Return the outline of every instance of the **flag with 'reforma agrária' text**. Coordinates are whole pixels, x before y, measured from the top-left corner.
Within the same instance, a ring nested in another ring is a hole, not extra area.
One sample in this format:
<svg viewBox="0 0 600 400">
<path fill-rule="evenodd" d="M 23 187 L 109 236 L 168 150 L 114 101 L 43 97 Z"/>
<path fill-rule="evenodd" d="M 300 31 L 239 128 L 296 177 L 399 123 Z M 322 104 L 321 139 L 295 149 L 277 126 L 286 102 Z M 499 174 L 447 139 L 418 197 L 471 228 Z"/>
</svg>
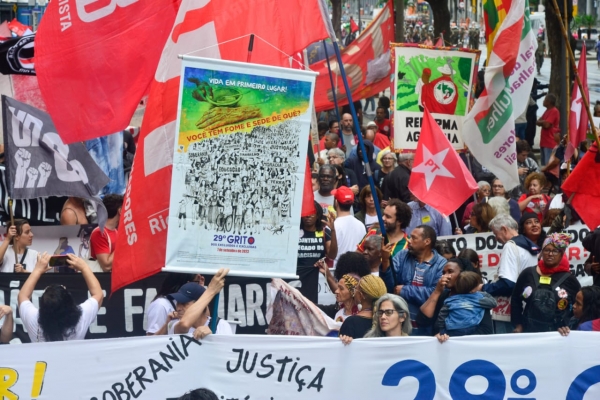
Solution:
<svg viewBox="0 0 600 400">
<path fill-rule="evenodd" d="M 513 0 L 511 6 L 494 39 L 491 55 L 488 60 L 484 78 L 485 84 L 484 90 L 467 116 L 463 126 L 464 141 L 476 159 L 485 167 L 495 174 L 503 183 L 508 191 L 519 184 L 516 159 L 515 127 L 513 113 L 513 101 L 510 93 L 509 78 L 516 65 L 524 22 L 524 0 Z"/>
</svg>

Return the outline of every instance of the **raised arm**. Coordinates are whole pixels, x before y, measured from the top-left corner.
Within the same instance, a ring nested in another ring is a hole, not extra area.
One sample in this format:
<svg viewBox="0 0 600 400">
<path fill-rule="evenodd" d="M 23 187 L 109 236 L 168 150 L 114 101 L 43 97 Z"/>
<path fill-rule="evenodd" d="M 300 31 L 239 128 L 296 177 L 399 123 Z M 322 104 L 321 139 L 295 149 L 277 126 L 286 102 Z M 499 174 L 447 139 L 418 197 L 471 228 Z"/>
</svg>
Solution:
<svg viewBox="0 0 600 400">
<path fill-rule="evenodd" d="M 13 237 L 15 237 L 17 233 L 16 228 L 15 226 L 10 226 L 7 231 L 4 241 L 0 244 L 0 261 L 1 263 L 7 250 Z"/>
<path fill-rule="evenodd" d="M 98 303 L 99 308 L 102 304 L 104 296 L 101 286 L 98 280 L 90 268 L 84 260 L 80 258 L 73 254 L 68 254 L 67 257 L 68 257 L 67 261 L 71 267 L 79 272 L 81 272 L 92 298 L 94 298 Z"/>
<path fill-rule="evenodd" d="M 225 277 L 228 273 L 230 269 L 219 269 L 212 279 L 207 289 L 201 297 L 185 311 L 179 322 L 175 325 L 174 330 L 175 334 L 187 333 L 193 325 L 202 315 L 205 309 L 216 295 L 219 294 L 225 283 Z"/>
<path fill-rule="evenodd" d="M 9 343 L 12 338 L 13 330 L 13 312 L 11 307 L 7 305 L 2 305 L 0 308 L 0 319 L 4 318 L 4 322 L 1 329 L 0 336 L 0 343 Z"/>
<path fill-rule="evenodd" d="M 33 270 L 19 292 L 18 297 L 18 301 L 19 307 L 23 301 L 30 300 L 34 289 L 38 281 L 42 275 L 52 268 L 48 266 L 48 264 L 51 256 L 45 252 L 42 254 L 38 254 L 38 259 L 35 266 Z"/>
</svg>

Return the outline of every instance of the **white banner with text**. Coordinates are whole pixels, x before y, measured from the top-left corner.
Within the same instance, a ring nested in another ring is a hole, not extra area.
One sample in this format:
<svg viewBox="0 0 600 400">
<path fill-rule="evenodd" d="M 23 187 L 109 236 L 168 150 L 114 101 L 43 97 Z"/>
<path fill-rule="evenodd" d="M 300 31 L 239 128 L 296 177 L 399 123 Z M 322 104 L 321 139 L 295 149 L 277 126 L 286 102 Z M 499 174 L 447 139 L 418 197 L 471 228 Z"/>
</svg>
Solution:
<svg viewBox="0 0 600 400">
<path fill-rule="evenodd" d="M 600 347 L 597 333 L 573 332 L 566 338 L 557 333 L 484 336 L 453 338 L 443 344 L 432 338 L 417 337 L 360 339 L 345 347 L 337 338 L 269 336 L 210 336 L 201 342 L 184 335 L 2 346 L 0 350 L 0 399 L 78 399 L 95 400 L 158 399 L 175 400 L 190 390 L 203 387 L 214 391 L 220 399 L 268 400 L 321 399 L 327 400 L 340 399 L 417 399 L 422 400 L 445 399 L 539 399 L 600 399 Z"/>
</svg>

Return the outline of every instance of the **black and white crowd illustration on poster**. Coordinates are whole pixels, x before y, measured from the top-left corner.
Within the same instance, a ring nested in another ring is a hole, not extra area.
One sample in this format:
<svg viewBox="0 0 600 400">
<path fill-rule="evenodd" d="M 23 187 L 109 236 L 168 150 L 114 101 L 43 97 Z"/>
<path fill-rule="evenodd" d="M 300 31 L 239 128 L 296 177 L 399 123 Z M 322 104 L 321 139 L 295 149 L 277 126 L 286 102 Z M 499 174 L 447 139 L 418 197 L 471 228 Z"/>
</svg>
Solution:
<svg viewBox="0 0 600 400">
<path fill-rule="evenodd" d="M 234 273 L 250 276 L 275 276 L 291 278 L 295 276 L 295 257 L 297 250 L 306 154 L 305 150 L 310 128 L 310 114 L 314 81 L 314 73 L 261 66 L 249 72 L 234 63 L 203 60 L 189 61 L 182 74 L 180 109 L 174 155 L 167 247 L 166 270 L 185 270 L 209 273 L 219 267 L 230 267 Z"/>
</svg>

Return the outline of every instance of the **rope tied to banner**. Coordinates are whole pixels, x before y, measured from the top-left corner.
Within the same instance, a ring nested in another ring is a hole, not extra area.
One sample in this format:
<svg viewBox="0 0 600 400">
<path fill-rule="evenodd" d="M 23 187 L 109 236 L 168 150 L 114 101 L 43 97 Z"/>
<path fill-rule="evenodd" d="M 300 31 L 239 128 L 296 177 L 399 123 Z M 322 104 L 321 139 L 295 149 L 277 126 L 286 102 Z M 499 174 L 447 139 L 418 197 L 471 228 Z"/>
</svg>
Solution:
<svg viewBox="0 0 600 400">
<path fill-rule="evenodd" d="M 198 49 L 184 54 L 178 57 L 190 55 L 212 48 L 228 43 L 232 42 L 249 37 L 254 37 L 259 39 L 263 42 L 287 57 L 292 59 L 296 62 L 306 70 L 312 71 L 309 66 L 300 61 L 296 58 L 286 53 L 271 43 L 256 34 L 248 34 L 235 38 L 231 39 Z"/>
</svg>

